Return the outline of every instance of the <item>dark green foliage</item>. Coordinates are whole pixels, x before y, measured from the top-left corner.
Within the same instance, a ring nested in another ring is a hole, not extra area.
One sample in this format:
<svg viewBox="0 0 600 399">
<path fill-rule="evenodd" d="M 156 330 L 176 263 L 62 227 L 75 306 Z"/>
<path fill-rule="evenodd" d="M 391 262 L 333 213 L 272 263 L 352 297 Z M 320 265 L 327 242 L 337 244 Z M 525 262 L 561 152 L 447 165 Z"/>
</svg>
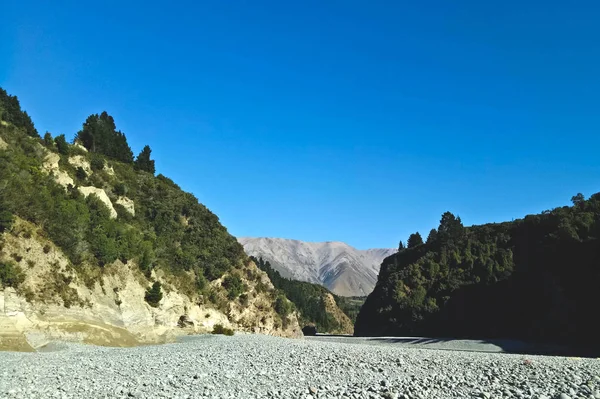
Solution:
<svg viewBox="0 0 600 399">
<path fill-rule="evenodd" d="M 9 229 L 12 225 L 14 221 L 14 218 L 11 212 L 7 210 L 1 209 L 1 202 L 0 204 L 0 234 Z"/>
<path fill-rule="evenodd" d="M 24 129 L 27 135 L 33 137 L 40 137 L 30 117 L 26 111 L 22 111 L 17 97 L 9 95 L 4 89 L 0 88 L 0 119 L 10 123 L 19 128 Z"/>
<path fill-rule="evenodd" d="M 107 208 L 92 195 L 86 200 L 73 186 L 66 189 L 56 184 L 52 176 L 42 172 L 42 164 L 46 154 L 37 141 L 26 136 L 23 131 L 12 126 L 0 126 L 0 136 L 11 145 L 6 151 L 0 151 L 0 210 L 3 216 L 1 224 L 4 229 L 10 226 L 13 215 L 42 226 L 47 237 L 66 254 L 74 265 L 84 262 L 102 266 L 118 259 L 124 262 L 134 260 L 148 277 L 152 269 L 159 268 L 175 275 L 191 270 L 197 277 L 197 286 L 205 287 L 206 279 L 214 280 L 242 264 L 246 257 L 241 246 L 220 223 L 218 218 L 192 195 L 184 192 L 169 179 L 161 175 L 157 177 L 136 171 L 132 164 L 110 161 L 116 176 L 111 176 L 102 171 L 105 160 L 101 153 L 84 154 L 91 162 L 94 173 L 87 177 L 86 183 L 103 188 L 110 195 L 126 195 L 135 202 L 136 217 L 132 216 L 119 206 L 115 206 L 119 215 L 117 219 L 110 219 Z M 68 170 L 69 165 L 61 160 L 61 168 Z"/>
<path fill-rule="evenodd" d="M 597 288 L 600 275 L 600 195 L 596 194 L 586 201 L 582 196 L 576 196 L 573 207 L 563 207 L 511 222 L 468 227 L 463 227 L 460 219 L 448 212 L 443 215 L 436 238 L 430 238 L 427 243 L 404 251 L 389 257 L 383 262 L 376 287 L 361 310 L 355 326 L 357 335 L 461 336 L 483 338 L 506 338 L 585 345 L 594 343 L 596 338 L 594 317 L 600 304 Z"/>
<path fill-rule="evenodd" d="M 238 275 L 227 275 L 223 280 L 222 285 L 228 292 L 227 297 L 231 300 L 235 299 L 241 295 L 247 288 Z"/>
<path fill-rule="evenodd" d="M 147 144 L 140 153 L 135 161 L 135 169 L 145 171 L 154 174 L 155 172 L 155 161 L 150 159 L 151 151 L 150 147 Z"/>
<path fill-rule="evenodd" d="M 145 299 L 148 304 L 153 307 L 158 307 L 160 301 L 162 300 L 163 296 L 161 289 L 161 284 L 158 282 L 154 282 L 151 288 L 146 291 Z"/>
<path fill-rule="evenodd" d="M 322 332 L 330 332 L 338 330 L 341 327 L 332 315 L 327 312 L 323 296 L 330 293 L 339 305 L 344 299 L 331 294 L 326 288 L 320 285 L 283 278 L 280 273 L 272 268 L 269 262 L 251 257 L 254 262 L 261 270 L 265 271 L 276 289 L 280 290 L 294 305 L 300 314 L 300 322 L 303 324 L 314 324 Z M 276 304 L 284 314 L 287 310 L 288 302 L 281 299 L 276 300 Z"/>
<path fill-rule="evenodd" d="M 219 334 L 228 336 L 232 336 L 234 335 L 234 331 L 231 329 L 227 328 L 220 324 L 216 324 L 213 328 L 212 334 Z"/>
<path fill-rule="evenodd" d="M 350 297 L 334 296 L 337 306 L 349 317 L 353 324 L 355 323 L 360 310 L 364 303 L 365 303 L 366 297 Z"/>
<path fill-rule="evenodd" d="M 54 140 L 49 132 L 46 132 L 43 138 L 44 144 L 45 146 L 49 148 L 53 148 L 54 146 Z"/>
<path fill-rule="evenodd" d="M 436 241 L 437 237 L 437 230 L 435 229 L 431 229 L 429 234 L 427 238 L 427 243 L 430 244 L 431 244 Z"/>
<path fill-rule="evenodd" d="M 54 140 L 56 145 L 57 151 L 58 149 L 59 154 L 65 155 L 69 155 L 70 149 L 64 134 L 57 136 Z"/>
<path fill-rule="evenodd" d="M 408 240 L 407 241 L 407 248 L 413 248 L 419 245 L 423 245 L 423 240 L 420 234 L 421 233 L 416 232 L 416 233 L 410 235 Z"/>
<path fill-rule="evenodd" d="M 78 180 L 82 181 L 86 179 L 87 178 L 87 174 L 83 168 L 82 167 L 78 167 L 76 170 L 76 174 L 75 175 Z"/>
<path fill-rule="evenodd" d="M 291 302 L 282 294 L 281 294 L 277 296 L 274 304 L 274 308 L 277 313 L 283 318 L 287 317 L 293 310 L 293 306 Z"/>
<path fill-rule="evenodd" d="M 114 189 L 114 193 L 119 196 L 123 196 L 127 195 L 127 187 L 124 183 L 120 182 L 120 183 L 115 184 Z"/>
<path fill-rule="evenodd" d="M 24 274 L 19 266 L 12 262 L 6 262 L 0 261 L 0 287 L 12 287 L 17 288 L 24 280 Z"/>
<path fill-rule="evenodd" d="M 579 193 L 577 194 L 571 198 L 571 200 L 574 206 L 580 206 L 584 205 L 585 201 L 585 198 L 583 194 L 581 193 Z"/>
<path fill-rule="evenodd" d="M 400 240 L 399 243 L 398 250 L 399 252 L 405 250 L 403 249 L 407 249 L 406 248 L 402 240 Z"/>
<path fill-rule="evenodd" d="M 113 118 L 104 111 L 100 115 L 94 114 L 89 116 L 83 126 L 82 130 L 77 133 L 76 140 L 80 141 L 85 148 L 92 152 L 99 153 L 125 163 L 133 163 L 133 154 L 128 144 L 124 133 L 116 130 L 116 126 Z"/>
<path fill-rule="evenodd" d="M 92 154 L 91 157 L 90 166 L 93 171 L 100 171 L 104 169 L 104 165 L 105 163 L 104 159 L 100 156 L 96 154 Z"/>
</svg>

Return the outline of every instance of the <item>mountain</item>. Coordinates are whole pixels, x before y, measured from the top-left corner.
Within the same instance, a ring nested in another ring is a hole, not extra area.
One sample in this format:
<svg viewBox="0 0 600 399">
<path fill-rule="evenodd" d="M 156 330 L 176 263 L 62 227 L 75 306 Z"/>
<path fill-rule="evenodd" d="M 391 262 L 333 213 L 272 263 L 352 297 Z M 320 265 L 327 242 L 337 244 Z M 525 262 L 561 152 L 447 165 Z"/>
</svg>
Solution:
<svg viewBox="0 0 600 399">
<path fill-rule="evenodd" d="M 262 270 L 266 272 L 275 287 L 283 292 L 288 299 L 293 303 L 297 310 L 301 326 L 315 326 L 318 332 L 336 334 L 353 334 L 353 326 L 356 316 L 353 312 L 357 308 L 351 299 L 337 296 L 333 294 L 322 285 L 285 278 L 281 276 L 279 272 L 273 269 L 268 261 L 251 257 L 254 263 Z"/>
<path fill-rule="evenodd" d="M 247 254 L 267 261 L 284 277 L 323 285 L 336 295 L 347 296 L 364 296 L 369 294 L 375 285 L 381 261 L 397 251 L 393 249 L 379 249 L 359 250 L 341 242 L 330 242 L 314 243 L 288 239 L 272 238 L 238 238 Z"/>
<path fill-rule="evenodd" d="M 212 330 L 216 324 L 237 330 L 285 336 L 301 336 L 301 331 L 291 303 L 274 287 L 265 273 L 257 268 L 215 215 L 191 194 L 183 191 L 170 179 L 162 175 L 155 176 L 150 147 L 145 147 L 135 161 L 124 133 L 118 130 L 112 117 L 105 112 L 89 116 L 72 144 L 66 142 L 64 134 L 54 137 L 49 133 L 40 138 L 29 116 L 21 109 L 17 98 L 0 89 L 0 328 L 0 348 L 31 349 L 56 339 L 116 345 L 167 341 L 178 335 Z"/>
<path fill-rule="evenodd" d="M 385 259 L 382 265 L 377 284 L 361 309 L 355 325 L 355 334 L 374 336 L 386 335 L 447 337 L 498 338 L 562 344 L 570 346 L 583 346 L 582 351 L 591 349 L 600 354 L 597 338 L 596 315 L 599 308 L 598 283 L 600 279 L 600 192 L 586 200 L 580 193 L 572 198 L 573 206 L 561 207 L 511 222 L 464 227 L 460 219 L 448 212 L 443 215 L 439 227 L 431 231 L 426 243 L 407 248 Z"/>
</svg>

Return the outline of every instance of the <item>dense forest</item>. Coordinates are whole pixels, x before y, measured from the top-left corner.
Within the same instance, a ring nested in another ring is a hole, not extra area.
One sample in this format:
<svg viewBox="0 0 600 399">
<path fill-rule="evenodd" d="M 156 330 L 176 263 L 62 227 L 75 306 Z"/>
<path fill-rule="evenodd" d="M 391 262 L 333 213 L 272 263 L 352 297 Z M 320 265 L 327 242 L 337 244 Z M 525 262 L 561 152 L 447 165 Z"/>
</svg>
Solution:
<svg viewBox="0 0 600 399">
<path fill-rule="evenodd" d="M 443 337 L 509 338 L 540 342 L 588 346 L 596 343 L 596 316 L 600 303 L 597 286 L 600 276 L 600 192 L 586 200 L 580 193 L 572 198 L 573 205 L 558 208 L 511 222 L 464 227 L 459 217 L 448 212 L 443 215 L 438 229 L 431 230 L 425 243 L 419 237 L 412 235 L 407 246 L 400 244 L 400 251 L 384 260 L 375 290 L 368 298 L 357 319 L 354 333 L 358 335 L 409 335 Z"/>
<path fill-rule="evenodd" d="M 154 268 L 160 268 L 178 279 L 188 293 L 205 293 L 207 280 L 214 280 L 237 268 L 243 268 L 248 260 L 241 246 L 220 223 L 218 217 L 201 204 L 193 195 L 182 191 L 173 181 L 162 175 L 154 176 L 155 170 L 150 147 L 146 146 L 135 159 L 123 132 L 118 130 L 112 117 L 105 112 L 88 117 L 73 143 L 67 143 L 64 135 L 53 136 L 48 132 L 41 139 L 26 112 L 22 111 L 17 98 L 0 89 L 0 233 L 10 228 L 17 217 L 33 223 L 68 256 L 73 268 L 91 283 L 102 273 L 102 268 L 118 259 L 124 262 L 133 261 L 148 278 Z M 20 272 L 17 264 L 3 263 L 0 268 L 1 285 L 18 285 Z M 97 195 L 82 195 L 80 187 L 91 187 L 103 190 L 114 206 L 117 215 L 112 215 L 109 209 Z M 61 170 L 49 170 L 47 164 L 50 155 L 57 158 Z M 58 184 L 56 174 L 65 172 L 73 184 Z M 87 168 L 73 166 L 73 158 L 82 159 L 91 166 Z M 242 291 L 238 284 L 231 284 L 231 296 L 238 297 Z M 136 205 L 134 213 L 124 207 L 124 199 Z"/>
<path fill-rule="evenodd" d="M 270 263 L 260 258 L 250 257 L 260 269 L 266 272 L 276 289 L 281 290 L 284 295 L 294 304 L 299 313 L 301 326 L 312 325 L 316 326 L 318 332 L 323 332 L 336 333 L 345 332 L 347 326 L 342 325 L 327 308 L 325 296 L 329 294 L 334 298 L 336 304 L 346 316 L 350 318 L 351 322 L 354 322 L 362 301 L 356 299 L 339 297 L 333 294 L 323 286 L 316 284 L 288 279 L 281 276 L 279 272 L 271 267 Z"/>
</svg>

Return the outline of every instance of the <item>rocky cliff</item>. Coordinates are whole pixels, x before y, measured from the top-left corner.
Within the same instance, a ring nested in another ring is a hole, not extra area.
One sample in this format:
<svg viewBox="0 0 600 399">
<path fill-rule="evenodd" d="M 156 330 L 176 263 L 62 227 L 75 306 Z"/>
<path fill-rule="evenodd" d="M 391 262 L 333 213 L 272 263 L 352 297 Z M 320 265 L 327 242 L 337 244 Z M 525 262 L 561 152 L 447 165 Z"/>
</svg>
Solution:
<svg viewBox="0 0 600 399">
<path fill-rule="evenodd" d="M 148 145 L 135 160 L 123 133 L 116 129 L 114 119 L 106 113 L 91 115 L 76 136 L 81 142 L 68 143 L 64 135 L 39 137 L 28 115 L 20 109 L 18 101 L 0 91 L 0 140 L 0 348 L 30 349 L 39 347 L 56 338 L 109 345 L 129 345 L 170 341 L 177 335 L 211 331 L 217 323 L 235 330 L 291 337 L 300 336 L 301 332 L 291 303 L 273 287 L 267 275 L 258 269 L 244 253 L 242 247 L 212 212 L 168 178 L 155 172 Z"/>
<path fill-rule="evenodd" d="M 90 270 L 77 272 L 70 264 L 66 256 L 51 242 L 45 238 L 42 230 L 28 222 L 17 220 L 11 231 L 3 234 L 0 262 L 15 262 L 23 272 L 23 281 L 18 288 L 7 287 L 0 290 L 0 349 L 32 350 L 41 347 L 54 340 L 64 340 L 112 346 L 130 346 L 139 344 L 168 342 L 180 335 L 211 332 L 215 323 L 239 331 L 298 338 L 301 334 L 296 315 L 291 313 L 283 320 L 274 310 L 272 304 L 273 287 L 268 277 L 250 261 L 241 271 L 246 288 L 244 301 L 227 301 L 221 279 L 210 282 L 218 299 L 213 303 L 199 295 L 189 297 L 181 285 L 161 271 L 154 271 L 151 279 L 162 282 L 164 294 L 157 308 L 149 305 L 144 298 L 150 282 L 133 262 L 123 263 L 119 261 L 105 267 L 101 273 L 92 274 Z"/>
</svg>

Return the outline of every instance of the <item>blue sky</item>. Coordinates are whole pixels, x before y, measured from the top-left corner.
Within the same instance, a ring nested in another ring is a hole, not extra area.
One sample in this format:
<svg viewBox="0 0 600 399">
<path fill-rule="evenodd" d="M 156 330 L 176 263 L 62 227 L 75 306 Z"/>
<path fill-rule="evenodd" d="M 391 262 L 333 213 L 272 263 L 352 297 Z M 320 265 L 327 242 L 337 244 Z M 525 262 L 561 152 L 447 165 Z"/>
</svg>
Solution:
<svg viewBox="0 0 600 399">
<path fill-rule="evenodd" d="M 0 86 L 18 96 L 39 130 L 72 137 L 89 114 L 107 110 L 127 136 L 135 154 L 147 143 L 152 147 L 158 172 L 170 177 L 215 212 L 233 235 L 282 237 L 313 241 L 344 241 L 359 248 L 392 247 L 416 230 L 426 235 L 447 209 L 461 216 L 465 225 L 508 220 L 566 204 L 579 191 L 587 196 L 600 190 L 600 3 L 592 1 L 421 1 L 329 1 L 93 2 L 12 1 L 4 5 L 0 33 Z"/>
</svg>

